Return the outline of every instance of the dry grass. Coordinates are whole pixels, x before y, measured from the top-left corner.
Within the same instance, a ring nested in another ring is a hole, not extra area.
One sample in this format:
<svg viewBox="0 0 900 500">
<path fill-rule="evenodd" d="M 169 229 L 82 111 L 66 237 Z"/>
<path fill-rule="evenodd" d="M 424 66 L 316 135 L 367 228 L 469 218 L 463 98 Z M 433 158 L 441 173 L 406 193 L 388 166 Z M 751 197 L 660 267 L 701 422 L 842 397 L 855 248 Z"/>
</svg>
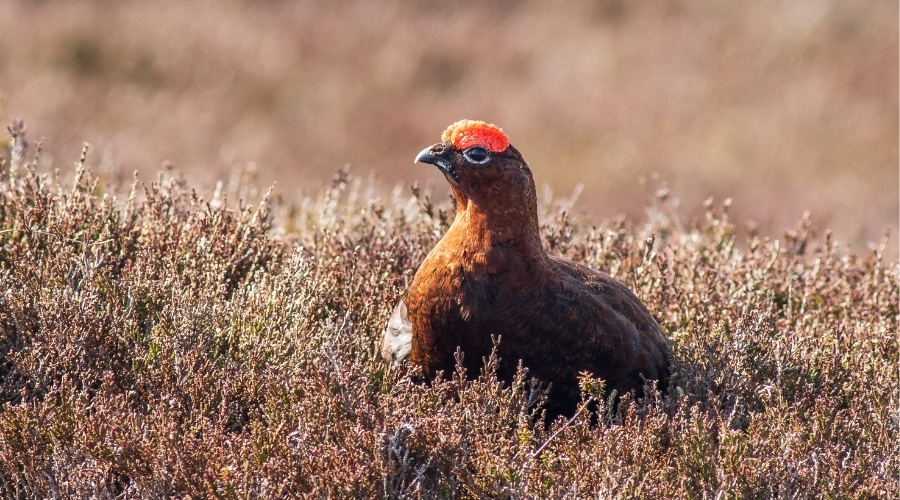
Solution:
<svg viewBox="0 0 900 500">
<path fill-rule="evenodd" d="M 196 185 L 209 189 L 237 165 L 255 162 L 262 186 L 278 181 L 282 195 L 298 201 L 315 192 L 339 166 L 350 163 L 361 177 L 375 170 L 382 195 L 397 183 L 434 179 L 438 196 L 446 192 L 438 176 L 409 164 L 416 151 L 436 141 L 445 126 L 461 118 L 483 119 L 502 125 L 533 167 L 539 186 L 547 182 L 558 193 L 571 193 L 579 183 L 585 186 L 578 209 L 599 220 L 623 213 L 634 219 L 643 215 L 645 197 L 637 180 L 658 175 L 682 201 L 681 213 L 702 218 L 706 197 L 732 198 L 735 221 L 755 220 L 764 234 L 777 234 L 810 210 L 815 226 L 833 228 L 836 239 L 862 251 L 889 227 L 897 234 L 898 210 L 898 5 L 896 1 L 770 0 L 725 4 L 717 0 L 646 2 L 594 0 L 496 2 L 288 1 L 205 0 L 201 1 L 3 0 L 0 4 L 0 80 L 1 124 L 23 115 L 47 140 L 46 158 L 72 159 L 86 140 L 95 146 L 100 177 L 128 182 L 135 169 L 151 180 L 160 164 L 171 161 Z M 896 235 L 887 255 L 897 256 Z"/>
<path fill-rule="evenodd" d="M 123 190 L 103 186 L 81 159 L 72 183 L 35 171 L 40 160 L 25 151 L 20 129 L 0 168 L 0 495 L 9 498 L 88 497 L 452 497 L 733 497 L 892 498 L 898 492 L 898 317 L 900 266 L 876 249 L 858 256 L 836 246 L 829 235 L 813 235 L 807 219 L 779 238 L 752 236 L 748 245 L 737 244 L 726 206 L 709 206 L 702 220 L 681 224 L 664 196 L 649 202 L 650 222 L 637 224 L 621 218 L 596 228 L 566 215 L 567 199 L 542 203 L 543 237 L 552 251 L 608 271 L 632 287 L 650 307 L 673 342 L 677 359 L 671 393 L 660 401 L 624 402 L 593 428 L 586 413 L 546 429 L 531 425 L 535 395 L 525 373 L 509 388 L 496 382 L 489 367 L 477 381 L 454 380 L 431 387 L 410 383 L 379 360 L 376 344 L 390 311 L 421 259 L 446 228 L 452 207 L 397 188 L 389 198 L 376 198 L 360 180 L 339 172 L 330 188 L 294 208 L 267 199 L 247 206 L 219 193 L 205 200 L 184 181 L 161 174 L 156 182 Z M 586 380 L 587 398 L 598 384 Z"/>
</svg>

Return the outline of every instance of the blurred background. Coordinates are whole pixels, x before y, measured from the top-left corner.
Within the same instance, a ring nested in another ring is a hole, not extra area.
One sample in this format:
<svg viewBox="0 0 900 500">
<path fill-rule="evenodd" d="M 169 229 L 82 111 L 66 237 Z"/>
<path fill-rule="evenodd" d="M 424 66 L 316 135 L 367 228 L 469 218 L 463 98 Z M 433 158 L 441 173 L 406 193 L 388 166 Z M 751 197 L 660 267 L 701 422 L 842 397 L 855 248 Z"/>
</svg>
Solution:
<svg viewBox="0 0 900 500">
<path fill-rule="evenodd" d="M 26 120 L 30 139 L 45 138 L 45 165 L 66 171 L 78 157 L 83 141 L 93 145 L 90 161 L 107 180 L 128 182 L 136 169 L 143 181 L 152 181 L 162 165 L 170 164 L 204 190 L 251 162 L 262 185 L 278 182 L 277 192 L 288 201 L 318 192 L 345 163 L 354 175 L 373 178 L 384 190 L 416 181 L 446 192 L 443 179 L 432 167 L 411 164 L 418 150 L 437 141 L 445 126 L 463 117 L 500 124 L 531 164 L 539 189 L 548 184 L 558 196 L 568 196 L 579 183 L 585 187 L 575 210 L 597 222 L 623 214 L 640 219 L 653 191 L 666 186 L 687 218 L 701 212 L 704 198 L 732 198 L 732 220 L 756 222 L 763 234 L 778 235 L 809 210 L 817 228 L 833 227 L 836 238 L 860 250 L 892 227 L 890 251 L 896 257 L 900 179 L 898 153 L 898 3 L 894 1 L 797 0 L 738 2 L 711 0 L 659 1 L 596 0 L 592 1 L 253 1 L 1 0 L 0 15 L 0 121 L 5 127 L 18 115 Z"/>
</svg>

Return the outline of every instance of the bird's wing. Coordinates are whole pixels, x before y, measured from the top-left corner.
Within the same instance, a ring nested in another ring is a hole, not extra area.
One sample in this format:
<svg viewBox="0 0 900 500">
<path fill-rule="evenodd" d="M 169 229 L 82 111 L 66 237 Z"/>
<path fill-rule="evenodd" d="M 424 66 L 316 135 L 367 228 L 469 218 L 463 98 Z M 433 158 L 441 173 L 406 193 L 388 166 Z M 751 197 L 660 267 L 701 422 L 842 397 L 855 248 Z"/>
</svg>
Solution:
<svg viewBox="0 0 900 500">
<path fill-rule="evenodd" d="M 578 285 L 574 286 L 572 281 L 562 280 L 570 285 L 558 291 L 557 300 L 568 299 L 576 301 L 582 310 L 580 314 L 570 309 L 569 314 L 581 317 L 572 320 L 573 324 L 591 324 L 585 331 L 590 332 L 583 345 L 585 350 L 594 350 L 601 357 L 621 360 L 623 371 L 613 378 L 623 377 L 633 384 L 639 385 L 641 378 L 660 379 L 660 384 L 665 385 L 671 356 L 668 341 L 662 333 L 657 321 L 630 289 L 607 274 L 579 264 L 556 257 L 550 257 L 551 263 L 558 271 L 571 276 Z M 577 288 L 585 291 L 573 293 Z"/>
<path fill-rule="evenodd" d="M 409 356 L 411 348 L 412 338 L 412 326 L 408 318 L 406 302 L 402 298 L 396 306 L 389 320 L 383 336 L 381 352 L 384 359 L 387 363 L 396 366 L 405 363 Z"/>
<path fill-rule="evenodd" d="M 634 294 L 630 289 L 607 274 L 577 263 L 560 258 L 551 256 L 550 259 L 553 265 L 557 270 L 574 278 L 578 281 L 585 284 L 595 298 L 602 300 L 605 306 L 614 310 L 634 325 L 639 331 L 648 332 L 659 332 L 659 327 L 656 321 L 641 301 Z"/>
</svg>

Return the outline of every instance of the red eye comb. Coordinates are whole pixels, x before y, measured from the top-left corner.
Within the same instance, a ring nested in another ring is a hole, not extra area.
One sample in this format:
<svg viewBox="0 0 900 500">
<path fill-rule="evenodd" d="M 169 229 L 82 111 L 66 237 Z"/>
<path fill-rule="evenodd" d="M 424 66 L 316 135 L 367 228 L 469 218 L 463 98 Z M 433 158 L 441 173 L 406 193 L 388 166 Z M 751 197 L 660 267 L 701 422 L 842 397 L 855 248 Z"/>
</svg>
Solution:
<svg viewBox="0 0 900 500">
<path fill-rule="evenodd" d="M 493 152 L 501 152 L 506 150 L 509 144 L 508 138 L 504 132 L 498 127 L 492 124 L 488 124 L 482 121 L 470 120 L 461 120 L 447 127 L 442 136 L 442 141 L 449 142 L 458 150 L 463 150 L 473 146 L 481 146 Z"/>
</svg>

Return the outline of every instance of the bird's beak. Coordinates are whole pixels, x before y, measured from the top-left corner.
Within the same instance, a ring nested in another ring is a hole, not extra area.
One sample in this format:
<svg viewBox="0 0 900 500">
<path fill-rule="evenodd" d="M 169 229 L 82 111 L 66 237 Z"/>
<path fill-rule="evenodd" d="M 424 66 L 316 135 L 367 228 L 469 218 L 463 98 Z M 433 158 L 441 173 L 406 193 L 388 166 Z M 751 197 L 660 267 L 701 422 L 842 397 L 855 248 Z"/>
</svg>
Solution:
<svg viewBox="0 0 900 500">
<path fill-rule="evenodd" d="M 440 143 L 428 147 L 419 152 L 415 158 L 414 163 L 419 163 L 419 162 L 431 164 L 436 166 L 452 180 L 458 183 L 459 179 L 459 174 L 448 158 L 449 148 L 444 144 Z"/>
</svg>

